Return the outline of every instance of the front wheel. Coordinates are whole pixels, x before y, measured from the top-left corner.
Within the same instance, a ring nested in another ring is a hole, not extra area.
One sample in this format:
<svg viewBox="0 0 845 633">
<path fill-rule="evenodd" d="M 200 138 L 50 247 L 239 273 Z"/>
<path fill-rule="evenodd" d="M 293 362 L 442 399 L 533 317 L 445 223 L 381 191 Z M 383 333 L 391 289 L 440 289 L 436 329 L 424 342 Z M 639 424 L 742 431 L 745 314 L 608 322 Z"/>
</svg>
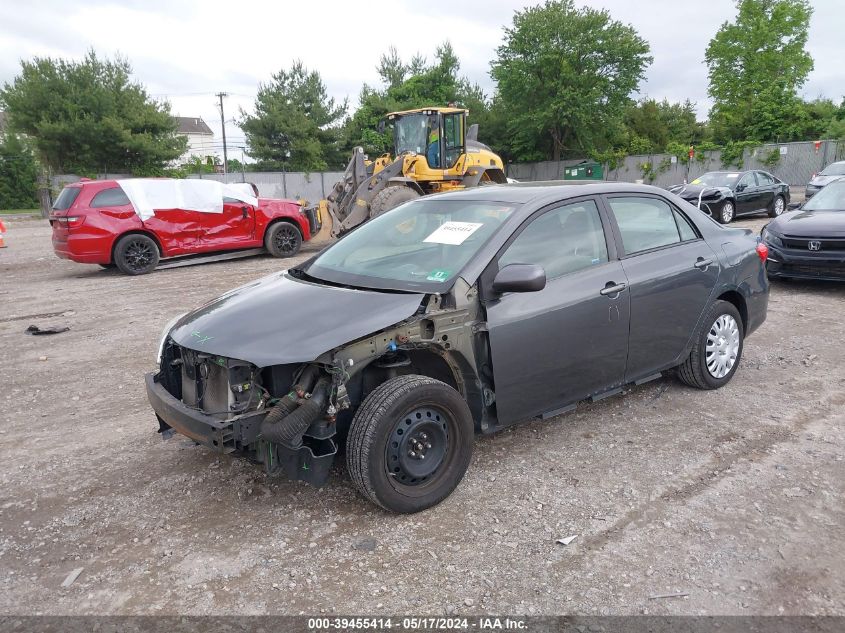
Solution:
<svg viewBox="0 0 845 633">
<path fill-rule="evenodd" d="M 678 369 L 679 378 L 689 386 L 707 390 L 719 388 L 731 380 L 738 367 L 743 349 L 744 329 L 741 317 L 736 307 L 727 301 L 718 300 L 711 306 L 697 331 L 692 349 L 688 358 Z"/>
<path fill-rule="evenodd" d="M 265 247 L 273 256 L 281 258 L 294 256 L 299 252 L 302 242 L 302 235 L 298 228 L 289 222 L 283 221 L 272 225 L 265 235 Z"/>
<path fill-rule="evenodd" d="M 401 513 L 413 513 L 432 507 L 447 497 L 461 481 L 469 465 L 472 449 L 474 427 L 471 414 L 465 401 L 456 390 L 442 382 L 421 375 L 402 375 L 386 381 L 369 394 L 361 404 L 352 420 L 347 441 L 347 464 L 353 483 L 364 496 L 386 510 Z"/>
<path fill-rule="evenodd" d="M 785 200 L 783 196 L 777 195 L 774 200 L 771 208 L 768 213 L 769 217 L 775 218 L 781 215 L 784 211 L 786 207 Z"/>
<path fill-rule="evenodd" d="M 730 200 L 726 200 L 723 204 L 718 213 L 717 216 L 718 221 L 723 224 L 728 224 L 734 219 L 735 215 L 735 208 L 734 203 Z"/>
<path fill-rule="evenodd" d="M 118 241 L 114 253 L 114 262 L 118 269 L 125 274 L 134 276 L 151 273 L 158 264 L 160 256 L 158 248 L 154 240 L 147 235 L 139 234 L 131 234 L 125 236 Z"/>
</svg>

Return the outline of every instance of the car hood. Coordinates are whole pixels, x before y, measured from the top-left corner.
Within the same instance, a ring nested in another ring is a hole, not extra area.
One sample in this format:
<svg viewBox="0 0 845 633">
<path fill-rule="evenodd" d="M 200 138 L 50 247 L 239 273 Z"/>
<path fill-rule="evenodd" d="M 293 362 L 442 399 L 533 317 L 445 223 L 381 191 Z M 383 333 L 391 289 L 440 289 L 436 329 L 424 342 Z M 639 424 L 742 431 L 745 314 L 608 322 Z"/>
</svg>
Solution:
<svg viewBox="0 0 845 633">
<path fill-rule="evenodd" d="M 837 180 L 844 177 L 841 175 L 818 175 L 812 178 L 808 184 L 818 187 L 822 187 L 826 185 L 835 180 Z"/>
<path fill-rule="evenodd" d="M 282 271 L 229 292 L 181 318 L 170 331 L 171 338 L 181 346 L 219 356 L 247 361 L 259 367 L 281 364 L 313 361 L 322 354 L 343 344 L 370 334 L 413 316 L 421 304 L 424 294 L 379 292 L 335 287 L 296 279 Z"/>
<path fill-rule="evenodd" d="M 731 192 L 730 188 L 726 187 L 719 187 L 707 185 L 691 184 L 681 184 L 669 188 L 669 191 L 686 200 L 693 200 L 697 201 L 703 190 L 706 190 L 703 197 L 708 198 L 720 195 L 724 196 Z"/>
<path fill-rule="evenodd" d="M 803 210 L 799 209 L 782 215 L 769 223 L 766 228 L 781 235 L 800 237 L 845 237 L 845 211 L 829 210 Z"/>
</svg>

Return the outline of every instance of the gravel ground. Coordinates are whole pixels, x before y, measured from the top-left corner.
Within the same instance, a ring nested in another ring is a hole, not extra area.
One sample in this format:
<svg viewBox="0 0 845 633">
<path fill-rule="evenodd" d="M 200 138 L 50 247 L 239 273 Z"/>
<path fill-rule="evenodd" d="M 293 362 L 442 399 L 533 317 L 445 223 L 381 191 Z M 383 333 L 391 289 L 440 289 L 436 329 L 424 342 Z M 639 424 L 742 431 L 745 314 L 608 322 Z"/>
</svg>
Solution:
<svg viewBox="0 0 845 633">
<path fill-rule="evenodd" d="M 143 373 L 152 369 L 160 330 L 169 319 L 235 286 L 280 268 L 282 262 L 266 257 L 162 271 L 136 279 L 55 258 L 45 221 L 8 221 L 7 249 L 0 251 L 0 403 L 0 588 L 0 614 L 89 614 L 506 613 L 517 614 L 845 614 L 845 413 L 845 285 L 790 282 L 773 285 L 767 323 L 748 340 L 742 364 L 731 384 L 716 392 L 695 391 L 667 377 L 560 417 L 478 439 L 471 467 L 457 491 L 439 507 L 415 516 L 393 516 L 378 510 L 358 496 L 340 462 L 329 485 L 320 490 L 274 477 L 245 461 L 219 457 L 179 436 L 163 443 L 143 390 Z M 51 337 L 25 336 L 28 325 L 70 325 L 71 331 Z M 79 567 L 83 572 L 67 588 L 62 582 Z M 758 230 L 763 220 L 740 222 Z M 555 540 L 576 535 L 566 547 Z"/>
</svg>

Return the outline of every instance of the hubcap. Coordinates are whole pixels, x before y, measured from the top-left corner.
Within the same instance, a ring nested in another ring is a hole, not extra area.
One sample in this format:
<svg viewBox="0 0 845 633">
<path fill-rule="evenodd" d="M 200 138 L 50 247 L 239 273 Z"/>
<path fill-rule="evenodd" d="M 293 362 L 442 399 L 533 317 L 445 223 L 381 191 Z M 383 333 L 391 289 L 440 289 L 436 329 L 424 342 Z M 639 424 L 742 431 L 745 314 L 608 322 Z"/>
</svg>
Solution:
<svg viewBox="0 0 845 633">
<path fill-rule="evenodd" d="M 731 315 L 723 314 L 717 318 L 711 327 L 707 337 L 706 350 L 706 363 L 709 373 L 715 378 L 724 378 L 732 369 L 736 362 L 739 350 L 740 336 L 738 324 Z"/>
<path fill-rule="evenodd" d="M 128 246 L 125 253 L 125 258 L 129 267 L 134 270 L 141 270 L 149 266 L 153 259 L 152 247 L 149 243 L 142 241 L 132 241 Z"/>
<path fill-rule="evenodd" d="M 285 226 L 277 231 L 274 237 L 274 241 L 277 248 L 282 252 L 289 252 L 295 249 L 297 240 L 296 239 L 295 229 L 289 226 Z"/>
<path fill-rule="evenodd" d="M 398 483 L 409 486 L 417 486 L 431 479 L 443 463 L 449 450 L 448 417 L 440 410 L 429 407 L 419 407 L 409 412 L 396 423 L 389 438 L 386 467 L 390 476 Z"/>
<path fill-rule="evenodd" d="M 775 202 L 775 206 L 774 211 L 775 211 L 775 215 L 781 215 L 784 209 L 784 201 L 782 198 L 778 197 Z"/>
<path fill-rule="evenodd" d="M 733 208 L 732 203 L 728 202 L 722 207 L 721 216 L 724 222 L 729 223 L 733 216 Z"/>
</svg>

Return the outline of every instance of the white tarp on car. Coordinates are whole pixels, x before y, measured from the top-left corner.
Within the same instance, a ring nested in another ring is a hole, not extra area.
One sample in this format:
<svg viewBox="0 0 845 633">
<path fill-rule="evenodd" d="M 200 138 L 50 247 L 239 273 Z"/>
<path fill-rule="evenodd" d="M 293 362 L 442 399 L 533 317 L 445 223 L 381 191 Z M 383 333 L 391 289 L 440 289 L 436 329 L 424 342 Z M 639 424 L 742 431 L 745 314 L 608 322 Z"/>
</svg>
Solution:
<svg viewBox="0 0 845 633">
<path fill-rule="evenodd" d="M 155 209 L 180 209 L 211 213 L 223 213 L 223 197 L 232 198 L 257 207 L 257 198 L 243 187 L 230 185 L 211 180 L 193 179 L 144 179 L 119 180 L 118 183 L 129 199 L 142 221 L 153 217 Z"/>
</svg>

